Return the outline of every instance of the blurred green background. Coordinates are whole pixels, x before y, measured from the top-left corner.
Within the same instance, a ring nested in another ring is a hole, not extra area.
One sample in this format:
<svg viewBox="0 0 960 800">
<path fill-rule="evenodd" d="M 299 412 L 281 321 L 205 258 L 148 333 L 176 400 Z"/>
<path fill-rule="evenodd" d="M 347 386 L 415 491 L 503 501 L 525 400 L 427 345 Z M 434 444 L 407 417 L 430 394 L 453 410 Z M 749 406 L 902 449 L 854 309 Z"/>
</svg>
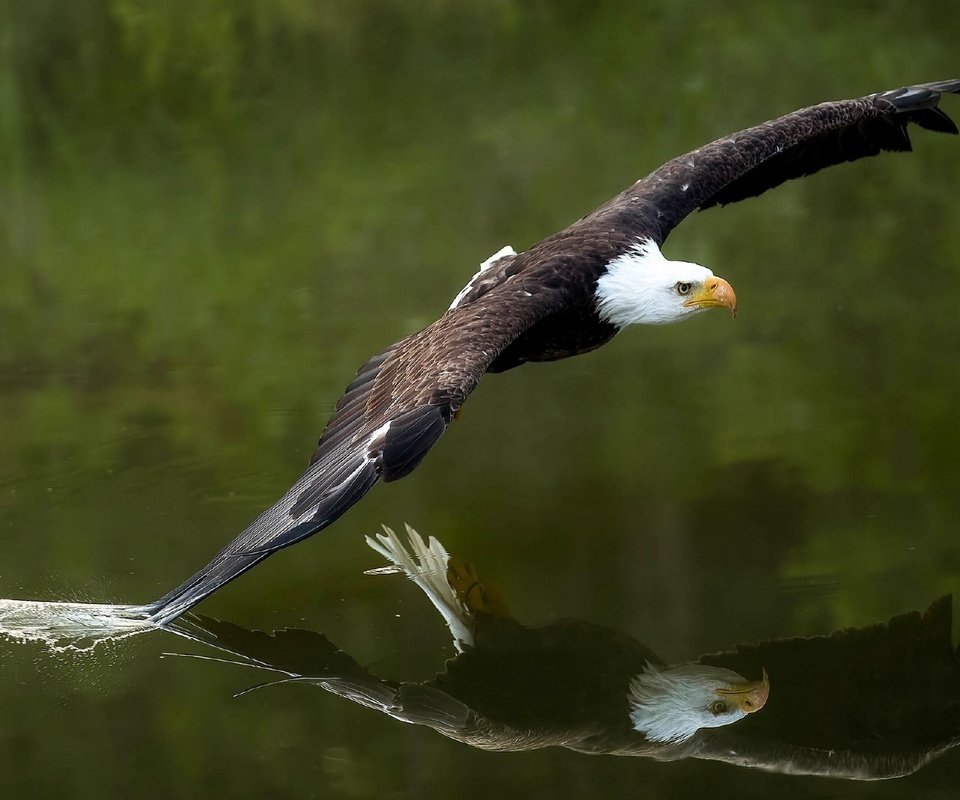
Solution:
<svg viewBox="0 0 960 800">
<path fill-rule="evenodd" d="M 960 18 L 953 2 L 740 3 L 526 2 L 515 0 L 194 1 L 0 2 L 0 596 L 147 602 L 187 576 L 282 492 L 301 470 L 340 391 L 367 356 L 438 316 L 481 261 L 507 243 L 521 249 L 574 220 L 668 158 L 718 136 L 811 103 L 960 75 Z M 360 534 L 408 520 L 496 578 L 526 621 L 576 616 L 626 629 L 673 661 L 755 638 L 818 633 L 878 621 L 960 587 L 957 397 L 960 393 L 960 140 L 914 131 L 915 155 L 889 155 L 825 172 L 752 201 L 690 218 L 666 245 L 667 256 L 707 264 L 737 288 L 739 319 L 711 313 L 679 327 L 630 330 L 596 354 L 485 379 L 458 423 L 412 478 L 376 490 L 331 530 L 270 560 L 202 606 L 244 625 L 308 624 L 387 676 L 426 677 L 449 651 L 440 622 L 412 586 L 359 574 L 377 563 Z M 0 788 L 7 797 L 477 797 L 513 786 L 520 795 L 684 797 L 706 782 L 719 797 L 817 796 L 954 797 L 960 766 L 956 755 L 901 783 L 867 787 L 768 776 L 707 763 L 657 764 L 547 752 L 528 756 L 484 755 L 299 686 L 229 697 L 259 677 L 221 666 L 158 659 L 181 643 L 159 636 L 72 658 L 0 643 Z M 943 109 L 960 119 L 960 99 L 947 97 Z"/>
</svg>

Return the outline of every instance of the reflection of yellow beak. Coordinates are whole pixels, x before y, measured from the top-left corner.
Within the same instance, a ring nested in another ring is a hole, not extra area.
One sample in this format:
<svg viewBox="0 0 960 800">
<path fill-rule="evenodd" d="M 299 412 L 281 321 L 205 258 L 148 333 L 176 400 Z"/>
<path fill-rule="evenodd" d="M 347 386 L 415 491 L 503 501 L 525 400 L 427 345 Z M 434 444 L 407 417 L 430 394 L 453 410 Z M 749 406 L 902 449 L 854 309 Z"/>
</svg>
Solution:
<svg viewBox="0 0 960 800">
<path fill-rule="evenodd" d="M 733 316 L 736 317 L 736 295 L 731 285 L 725 280 L 716 276 L 712 276 L 704 284 L 703 288 L 693 295 L 682 304 L 686 307 L 694 307 L 700 309 L 723 307 L 729 308 Z"/>
<path fill-rule="evenodd" d="M 731 685 L 729 688 L 716 690 L 718 695 L 735 704 L 746 714 L 754 713 L 764 706 L 769 696 L 770 685 L 768 676 L 765 669 L 763 669 L 762 680 Z"/>
</svg>

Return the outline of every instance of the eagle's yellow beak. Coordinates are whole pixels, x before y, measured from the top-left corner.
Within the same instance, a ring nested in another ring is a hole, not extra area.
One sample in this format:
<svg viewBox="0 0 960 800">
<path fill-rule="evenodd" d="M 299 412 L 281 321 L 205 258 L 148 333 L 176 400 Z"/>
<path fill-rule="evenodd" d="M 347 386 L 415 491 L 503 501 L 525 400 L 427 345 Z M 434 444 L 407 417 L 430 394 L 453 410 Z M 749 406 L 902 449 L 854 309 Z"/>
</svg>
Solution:
<svg viewBox="0 0 960 800">
<path fill-rule="evenodd" d="M 731 285 L 724 279 L 713 275 L 704 284 L 702 288 L 683 303 L 684 307 L 695 307 L 701 309 L 720 307 L 725 307 L 729 308 L 733 316 L 736 317 L 736 295 Z"/>
<path fill-rule="evenodd" d="M 769 696 L 770 685 L 768 676 L 764 668 L 761 680 L 732 685 L 728 688 L 716 690 L 718 695 L 735 704 L 746 714 L 754 713 L 764 706 Z"/>
</svg>

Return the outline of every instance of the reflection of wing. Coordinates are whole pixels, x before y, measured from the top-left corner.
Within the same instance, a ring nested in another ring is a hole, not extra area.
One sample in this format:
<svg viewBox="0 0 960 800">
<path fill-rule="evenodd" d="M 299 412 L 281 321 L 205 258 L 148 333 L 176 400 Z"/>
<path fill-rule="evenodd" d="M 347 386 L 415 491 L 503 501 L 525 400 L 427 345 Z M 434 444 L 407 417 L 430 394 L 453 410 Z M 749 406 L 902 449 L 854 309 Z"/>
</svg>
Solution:
<svg viewBox="0 0 960 800">
<path fill-rule="evenodd" d="M 399 683 L 382 680 L 361 666 L 350 656 L 337 648 L 322 634 L 302 629 L 285 629 L 273 632 L 251 631 L 230 623 L 200 616 L 185 616 L 171 625 L 169 631 L 205 644 L 236 657 L 235 663 L 281 673 L 291 680 L 313 683 L 338 696 L 408 723 L 424 725 L 454 737 L 476 727 L 475 715 L 459 701 L 442 691 L 428 685 L 413 683 Z"/>
<path fill-rule="evenodd" d="M 910 612 L 869 628 L 840 630 L 828 636 L 782 640 L 739 646 L 736 651 L 704 656 L 700 662 L 739 670 L 763 663 L 770 676 L 772 692 L 763 711 L 731 727 L 700 732 L 690 743 L 690 755 L 791 773 L 828 775 L 859 779 L 879 779 L 909 774 L 960 741 L 960 653 L 951 643 L 951 597 L 935 601 L 923 615 Z"/>
<path fill-rule="evenodd" d="M 320 633 L 299 629 L 286 629 L 267 634 L 201 616 L 187 615 L 169 625 L 168 630 L 235 656 L 237 664 L 278 672 L 290 680 L 312 683 L 338 696 L 408 723 L 427 726 L 446 736 L 481 749 L 515 751 L 561 746 L 586 752 L 608 752 L 629 746 L 633 755 L 649 755 L 665 747 L 646 740 L 630 728 L 626 702 L 629 679 L 657 659 L 647 648 L 624 634 L 587 622 L 569 621 L 531 630 L 510 619 L 487 618 L 487 629 L 478 633 L 478 647 L 449 660 L 443 673 L 424 683 L 386 681 L 369 672 Z"/>
<path fill-rule="evenodd" d="M 271 554 L 325 529 L 363 496 L 378 480 L 393 481 L 410 473 L 438 440 L 492 361 L 532 324 L 555 310 L 561 299 L 561 289 L 544 287 L 534 280 L 526 289 L 493 290 L 444 314 L 439 320 L 367 361 L 347 388 L 322 435 L 308 469 L 273 507 L 267 510 L 191 578 L 148 607 L 152 620 L 164 625 Z M 498 310 L 494 314 L 486 308 L 491 302 Z"/>
</svg>

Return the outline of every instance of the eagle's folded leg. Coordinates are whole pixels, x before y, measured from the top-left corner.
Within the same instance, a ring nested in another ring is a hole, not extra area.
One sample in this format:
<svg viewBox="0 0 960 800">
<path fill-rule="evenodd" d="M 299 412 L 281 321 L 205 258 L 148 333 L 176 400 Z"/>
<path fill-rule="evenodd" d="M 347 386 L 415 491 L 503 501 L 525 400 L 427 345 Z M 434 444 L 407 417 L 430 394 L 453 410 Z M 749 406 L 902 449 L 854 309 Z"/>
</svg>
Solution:
<svg viewBox="0 0 960 800">
<path fill-rule="evenodd" d="M 497 617 L 509 618 L 511 615 L 504 594 L 496 588 L 484 583 L 479 577 L 471 564 L 451 555 L 448 560 L 447 571 L 447 581 L 464 607 L 471 613 L 481 613 Z"/>
</svg>

